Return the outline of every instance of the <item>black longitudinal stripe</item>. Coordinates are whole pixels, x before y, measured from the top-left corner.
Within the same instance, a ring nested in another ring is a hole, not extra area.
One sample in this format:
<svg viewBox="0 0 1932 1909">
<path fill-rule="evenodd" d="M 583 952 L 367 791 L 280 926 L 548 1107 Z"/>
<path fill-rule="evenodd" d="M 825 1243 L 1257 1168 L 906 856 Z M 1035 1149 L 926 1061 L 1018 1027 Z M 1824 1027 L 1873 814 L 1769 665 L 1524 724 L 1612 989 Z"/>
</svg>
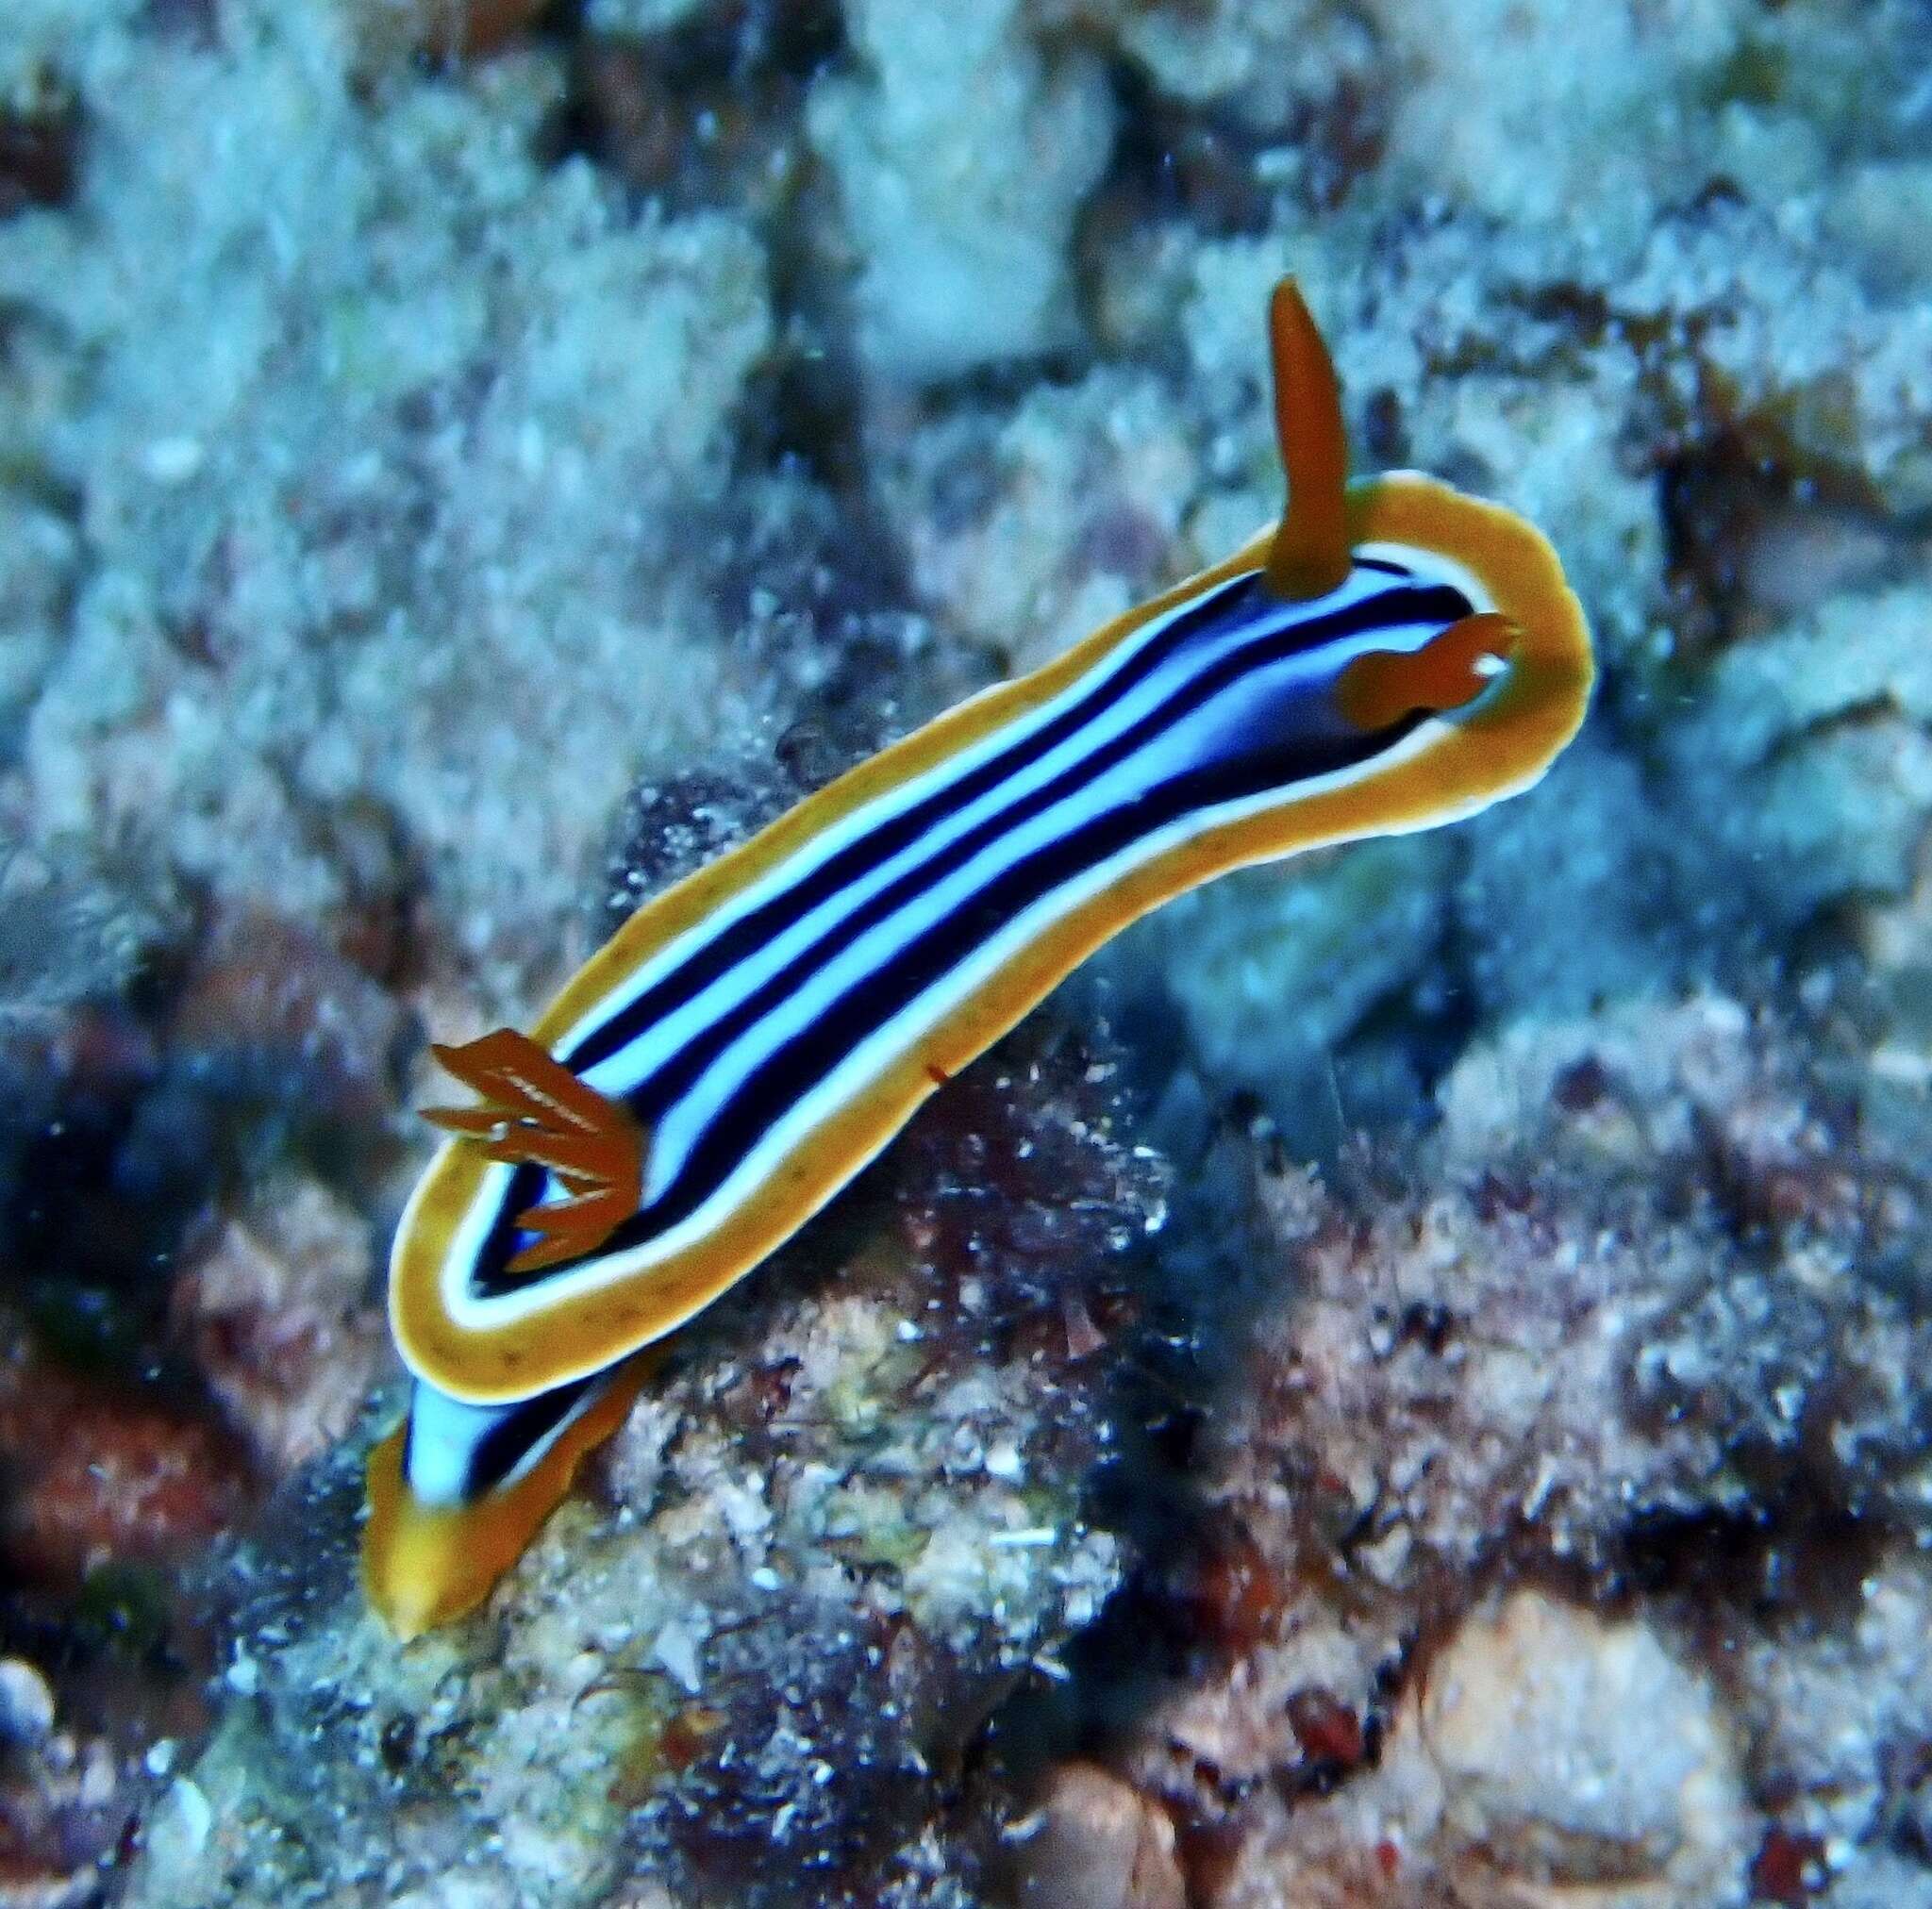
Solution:
<svg viewBox="0 0 1932 1909">
<path fill-rule="evenodd" d="M 541 1439 L 564 1422 L 593 1386 L 602 1386 L 606 1374 L 598 1373 L 535 1395 L 513 1405 L 480 1436 L 466 1455 L 461 1488 L 461 1502 L 471 1502 L 508 1477 Z M 412 1419 L 405 1450 L 405 1477 L 409 1476 L 413 1461 L 415 1426 Z"/>
<path fill-rule="evenodd" d="M 1420 710 L 1381 731 L 1312 748 L 1307 741 L 1277 742 L 1173 776 L 1138 801 L 1108 811 L 1006 870 L 953 913 L 910 941 L 824 1013 L 761 1061 L 708 1125 L 664 1200 L 618 1229 L 604 1250 L 621 1251 L 684 1219 L 716 1189 L 769 1128 L 777 1109 L 789 1107 L 817 1086 L 858 1040 L 906 1008 L 962 958 L 1030 906 L 1140 839 L 1192 813 L 1352 766 L 1396 744 L 1427 718 Z"/>
<path fill-rule="evenodd" d="M 1113 673 L 1058 717 L 846 844 L 796 882 L 730 924 L 559 1057 L 580 1074 L 649 1030 L 744 958 L 793 925 L 864 872 L 916 841 L 934 823 L 994 788 L 1095 718 L 1208 627 L 1218 627 L 1231 599 L 1252 591 L 1257 576 L 1251 573 L 1224 584 L 1178 615 Z"/>
<path fill-rule="evenodd" d="M 673 1105 L 725 1047 L 771 1009 L 810 981 L 819 966 L 1009 830 L 1032 819 L 1156 739 L 1160 732 L 1254 670 L 1276 665 L 1307 647 L 1303 632 L 1291 628 L 1236 648 L 1179 685 L 1163 705 L 1022 801 L 987 819 L 918 869 L 908 872 L 847 915 L 813 948 L 803 952 L 726 1014 L 719 1017 L 663 1064 L 652 1078 L 648 1099 Z M 529 1281 L 503 1270 L 520 1237 L 508 1219 L 541 1197 L 542 1178 L 540 1170 L 520 1169 L 472 1271 L 473 1289 L 487 1294 L 516 1289 Z M 714 1187 L 692 1197 L 688 1182 L 691 1163 L 687 1161 L 675 1181 L 624 1235 L 630 1238 L 644 1237 L 673 1223 Z M 1469 609 L 1459 591 L 1442 589 L 1402 594 L 1415 620 L 1450 622 Z M 1390 601 L 1384 598 L 1374 622 L 1387 624 Z M 615 1250 L 617 1237 L 599 1251 Z"/>
<path fill-rule="evenodd" d="M 812 984 L 827 963 L 1010 833 L 1075 795 L 1252 673 L 1290 660 L 1307 648 L 1299 630 L 1286 629 L 1246 641 L 1206 663 L 1173 686 L 1163 700 L 1106 741 L 1091 747 L 1033 790 L 1008 803 L 839 917 L 811 946 L 799 952 L 730 1008 L 718 1015 L 652 1071 L 646 1096 L 631 1096 L 631 1105 L 648 1121 L 677 1103 L 725 1050 L 773 1010 Z M 1466 599 L 1447 589 L 1406 605 L 1418 621 L 1451 621 L 1467 610 Z"/>
<path fill-rule="evenodd" d="M 612 1250 L 679 1221 L 712 1193 L 783 1110 L 815 1089 L 850 1049 L 897 1014 L 950 967 L 1052 890 L 1189 812 L 1341 769 L 1389 747 L 1413 728 L 1418 715 L 1375 736 L 1278 742 L 1181 773 L 1108 810 L 990 879 L 973 897 L 911 938 L 799 1033 L 757 1065 L 708 1124 L 665 1198 L 610 1240 Z"/>
<path fill-rule="evenodd" d="M 558 1057 L 579 1074 L 635 1041 L 745 958 L 788 930 L 866 871 L 915 842 L 938 822 L 1013 776 L 1100 716 L 1177 653 L 1245 609 L 1243 601 L 1260 592 L 1258 573 L 1248 573 L 1221 586 L 1178 616 L 1117 671 L 1048 723 L 878 824 L 831 855 L 816 869 L 730 924 Z M 1340 612 L 1289 625 L 1305 649 L 1353 632 L 1341 622 L 1374 606 L 1374 621 L 1421 621 L 1420 617 L 1391 618 L 1380 613 L 1407 592 L 1390 591 Z M 1401 576 L 1409 573 L 1380 559 L 1361 559 L 1360 567 Z M 647 1119 L 649 1111 L 633 1100 L 633 1107 Z M 1286 610 L 1270 600 L 1267 610 Z"/>
</svg>

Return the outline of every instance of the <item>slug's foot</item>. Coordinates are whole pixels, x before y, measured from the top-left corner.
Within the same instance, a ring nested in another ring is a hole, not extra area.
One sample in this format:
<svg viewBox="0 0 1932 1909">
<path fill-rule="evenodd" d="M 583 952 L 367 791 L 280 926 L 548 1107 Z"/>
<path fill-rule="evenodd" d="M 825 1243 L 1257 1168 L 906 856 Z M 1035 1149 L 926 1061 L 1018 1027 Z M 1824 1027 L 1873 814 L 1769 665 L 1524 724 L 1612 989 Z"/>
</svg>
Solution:
<svg viewBox="0 0 1932 1909">
<path fill-rule="evenodd" d="M 566 1189 L 567 1197 L 540 1204 L 516 1216 L 515 1225 L 539 1238 L 506 1263 L 508 1273 L 537 1270 L 593 1253 L 640 1204 L 646 1137 L 626 1108 L 588 1086 L 527 1036 L 501 1028 L 459 1047 L 431 1044 L 440 1065 L 479 1096 L 480 1104 L 466 1108 L 425 1108 L 423 1118 L 450 1132 L 479 1143 L 490 1159 L 512 1165 L 535 1164 L 549 1170 Z"/>
</svg>

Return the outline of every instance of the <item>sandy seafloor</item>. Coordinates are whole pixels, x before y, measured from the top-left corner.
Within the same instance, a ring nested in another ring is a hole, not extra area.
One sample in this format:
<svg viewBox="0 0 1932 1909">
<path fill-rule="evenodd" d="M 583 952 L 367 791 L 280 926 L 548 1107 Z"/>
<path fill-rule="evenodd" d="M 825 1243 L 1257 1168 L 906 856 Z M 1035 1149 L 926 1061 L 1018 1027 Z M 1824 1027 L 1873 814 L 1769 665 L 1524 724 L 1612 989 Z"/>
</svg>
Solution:
<svg viewBox="0 0 1932 1909">
<path fill-rule="evenodd" d="M 4 0 L 0 69 L 0 1904 L 1037 1906 L 1041 1909 L 1639 1909 L 1932 1904 L 1932 11 L 1913 0 Z M 1597 635 L 1603 681 L 1586 731 L 1537 791 L 1457 827 L 1231 878 L 1136 929 L 931 1108 L 850 1194 L 704 1322 L 485 1612 L 403 1649 L 365 1611 L 353 1575 L 361 1453 L 401 1402 L 380 1312 L 385 1242 L 426 1148 L 427 1041 L 524 1021 L 628 905 L 887 737 L 1225 551 L 1278 507 L 1259 312 L 1292 270 L 1334 342 L 1358 469 L 1415 465 L 1520 509 L 1559 548 Z"/>
</svg>

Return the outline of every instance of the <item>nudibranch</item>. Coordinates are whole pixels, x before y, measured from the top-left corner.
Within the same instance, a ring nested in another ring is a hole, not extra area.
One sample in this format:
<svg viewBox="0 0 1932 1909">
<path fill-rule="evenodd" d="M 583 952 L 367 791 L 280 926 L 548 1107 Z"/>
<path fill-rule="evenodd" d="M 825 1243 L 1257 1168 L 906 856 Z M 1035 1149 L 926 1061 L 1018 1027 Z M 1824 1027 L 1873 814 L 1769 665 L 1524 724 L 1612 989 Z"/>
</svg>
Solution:
<svg viewBox="0 0 1932 1909">
<path fill-rule="evenodd" d="M 1451 822 L 1535 783 L 1580 724 L 1593 674 L 1587 625 L 1549 543 L 1519 516 L 1413 473 L 1350 481 L 1339 393 L 1330 357 L 1297 290 L 1284 280 L 1269 309 L 1276 432 L 1289 483 L 1285 516 L 1230 556 L 1108 624 L 1041 669 L 981 692 L 853 769 L 740 846 L 642 905 L 575 977 L 527 1035 L 503 1029 L 438 1056 L 477 1100 L 427 1116 L 452 1132 L 408 1204 L 392 1251 L 389 1312 L 414 1389 L 406 1423 L 372 1454 L 363 1571 L 372 1602 L 409 1635 L 477 1604 L 566 1491 L 578 1459 L 624 1419 L 658 1341 L 758 1264 L 881 1150 L 928 1095 L 1006 1032 L 1096 946 L 1151 908 L 1224 871 L 1330 843 Z"/>
</svg>

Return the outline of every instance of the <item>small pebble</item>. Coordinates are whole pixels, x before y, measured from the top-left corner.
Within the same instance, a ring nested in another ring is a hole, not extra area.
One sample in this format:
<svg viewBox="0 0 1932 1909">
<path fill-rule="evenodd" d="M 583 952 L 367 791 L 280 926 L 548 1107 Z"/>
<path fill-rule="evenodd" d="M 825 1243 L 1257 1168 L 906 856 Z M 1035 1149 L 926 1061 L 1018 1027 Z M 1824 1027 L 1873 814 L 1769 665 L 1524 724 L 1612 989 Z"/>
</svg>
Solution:
<svg viewBox="0 0 1932 1909">
<path fill-rule="evenodd" d="M 0 1734 L 14 1741 L 34 1742 L 43 1738 L 53 1727 L 55 1713 L 54 1694 L 37 1668 L 23 1659 L 0 1659 Z"/>
</svg>

